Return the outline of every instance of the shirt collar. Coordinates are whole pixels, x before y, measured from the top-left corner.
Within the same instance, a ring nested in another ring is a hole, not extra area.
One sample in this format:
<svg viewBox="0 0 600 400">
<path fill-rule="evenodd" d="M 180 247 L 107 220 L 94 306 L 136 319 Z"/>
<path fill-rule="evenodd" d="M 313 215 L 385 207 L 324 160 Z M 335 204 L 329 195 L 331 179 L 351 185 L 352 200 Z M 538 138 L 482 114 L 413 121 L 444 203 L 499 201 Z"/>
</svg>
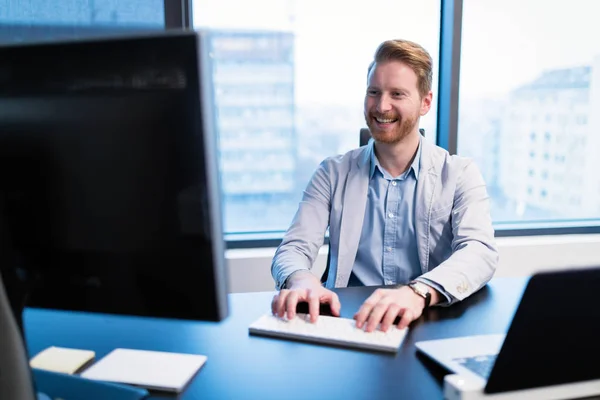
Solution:
<svg viewBox="0 0 600 400">
<path fill-rule="evenodd" d="M 418 179 L 420 169 L 420 165 L 422 142 L 423 138 L 420 134 L 419 142 L 416 154 L 410 167 L 408 171 L 412 170 L 414 173 L 415 179 L 419 180 Z M 383 175 L 383 169 L 380 164 L 375 154 L 375 148 L 373 144 L 370 159 L 370 168 L 369 179 L 373 178 L 373 176 L 377 168 Z"/>
</svg>

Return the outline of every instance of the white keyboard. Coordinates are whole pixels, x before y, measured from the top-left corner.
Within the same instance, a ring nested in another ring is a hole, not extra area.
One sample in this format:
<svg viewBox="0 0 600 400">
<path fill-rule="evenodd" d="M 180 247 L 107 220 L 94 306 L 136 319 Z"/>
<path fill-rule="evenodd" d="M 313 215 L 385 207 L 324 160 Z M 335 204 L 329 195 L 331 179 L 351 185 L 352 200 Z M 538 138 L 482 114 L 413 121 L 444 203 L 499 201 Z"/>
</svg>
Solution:
<svg viewBox="0 0 600 400">
<path fill-rule="evenodd" d="M 309 314 L 299 314 L 292 320 L 283 319 L 267 313 L 250 325 L 249 330 L 250 334 L 300 340 L 304 341 L 338 345 L 348 347 L 389 352 L 397 352 L 406 335 L 408 329 L 399 329 L 395 326 L 390 327 L 386 333 L 378 329 L 372 332 L 366 332 L 362 329 L 357 328 L 353 319 L 325 316 L 319 316 L 316 323 L 311 323 Z"/>
</svg>

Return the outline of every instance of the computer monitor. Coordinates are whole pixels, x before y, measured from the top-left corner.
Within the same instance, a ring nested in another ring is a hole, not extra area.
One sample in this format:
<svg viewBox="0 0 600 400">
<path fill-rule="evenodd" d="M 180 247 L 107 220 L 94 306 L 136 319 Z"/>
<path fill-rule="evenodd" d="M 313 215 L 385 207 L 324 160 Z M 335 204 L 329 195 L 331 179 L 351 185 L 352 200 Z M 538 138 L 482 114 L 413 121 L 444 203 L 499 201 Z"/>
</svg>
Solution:
<svg viewBox="0 0 600 400">
<path fill-rule="evenodd" d="M 164 318 L 221 321 L 228 313 L 220 194 L 212 88 L 208 65 L 208 49 L 201 31 L 176 31 L 117 38 L 78 40 L 69 42 L 13 45 L 0 48 L 0 268 L 14 316 L 20 326 L 22 307 L 44 308 Z"/>
</svg>

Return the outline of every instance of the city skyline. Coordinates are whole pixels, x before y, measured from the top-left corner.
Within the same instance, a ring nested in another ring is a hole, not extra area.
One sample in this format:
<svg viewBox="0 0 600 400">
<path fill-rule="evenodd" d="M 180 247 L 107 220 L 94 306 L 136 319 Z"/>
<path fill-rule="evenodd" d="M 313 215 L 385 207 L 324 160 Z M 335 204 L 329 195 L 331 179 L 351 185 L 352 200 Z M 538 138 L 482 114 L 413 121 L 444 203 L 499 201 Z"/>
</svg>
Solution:
<svg viewBox="0 0 600 400">
<path fill-rule="evenodd" d="M 367 67 L 379 42 L 393 37 L 417 41 L 431 53 L 434 63 L 434 106 L 437 102 L 440 0 L 387 2 L 383 0 L 349 4 L 340 1 L 296 0 L 260 0 L 251 4 L 244 1 L 194 0 L 193 5 L 194 28 L 227 29 L 241 33 L 264 32 L 293 35 L 293 53 L 289 85 L 252 84 L 252 79 L 280 79 L 289 73 L 265 65 L 244 67 L 249 81 L 240 87 L 233 63 L 225 73 L 214 75 L 220 83 L 217 94 L 224 116 L 220 131 L 224 188 L 238 197 L 226 197 L 226 228 L 231 232 L 286 230 L 306 184 L 321 159 L 358 147 L 358 130 L 364 126 L 363 105 Z M 600 184 L 596 175 L 600 160 L 593 152 L 598 147 L 600 75 L 598 59 L 600 47 L 594 40 L 600 30 L 594 19 L 600 5 L 581 0 L 573 0 L 568 5 L 537 0 L 517 1 L 465 0 L 463 6 L 459 99 L 458 154 L 475 159 L 489 187 L 494 223 L 524 223 L 545 220 L 565 221 L 575 218 L 595 218 L 600 211 Z M 112 0 L 97 0 L 93 3 L 70 0 L 55 8 L 50 0 L 37 2 L 37 7 L 17 7 L 15 0 L 0 0 L 0 37 L 10 41 L 10 35 L 19 35 L 18 40 L 41 38 L 48 34 L 60 37 L 79 34 L 83 35 L 163 25 L 162 1 L 140 3 L 133 8 Z M 434 108 L 420 122 L 429 140 L 435 140 L 438 111 Z M 576 88 L 565 86 L 574 71 L 590 72 L 585 85 Z M 251 166 L 258 184 L 236 173 L 245 162 Z M 241 109 L 250 100 L 267 108 Z M 276 175 L 260 177 L 256 171 L 268 171 Z M 290 104 L 294 111 L 283 111 L 282 104 Z M 286 126 L 285 130 L 272 129 L 274 123 Z M 252 130 L 244 128 L 250 121 L 256 125 Z M 269 142 L 268 149 L 257 145 Z M 266 190 L 269 181 L 273 190 Z M 84 29 L 72 30 L 71 25 Z"/>
</svg>

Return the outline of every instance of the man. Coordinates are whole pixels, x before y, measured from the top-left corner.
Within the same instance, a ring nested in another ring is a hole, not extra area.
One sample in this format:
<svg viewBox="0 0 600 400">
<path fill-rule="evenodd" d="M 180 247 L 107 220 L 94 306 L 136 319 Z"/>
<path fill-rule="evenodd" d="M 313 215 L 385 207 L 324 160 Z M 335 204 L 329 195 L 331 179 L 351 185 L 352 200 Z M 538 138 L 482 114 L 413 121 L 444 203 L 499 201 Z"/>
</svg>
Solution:
<svg viewBox="0 0 600 400">
<path fill-rule="evenodd" d="M 273 259 L 272 274 L 280 291 L 272 300 L 273 314 L 294 318 L 297 302 L 308 301 L 311 320 L 316 321 L 320 303 L 329 303 L 333 314 L 339 316 L 341 306 L 337 295 L 327 288 L 361 285 L 390 285 L 390 288 L 376 290 L 364 303 L 354 316 L 358 327 L 372 332 L 380 324 L 385 332 L 399 315 L 400 330 L 421 316 L 425 308 L 434 305 L 450 305 L 467 297 L 485 285 L 494 274 L 498 260 L 485 184 L 476 166 L 468 159 L 452 155 L 422 137 L 418 129 L 420 117 L 429 112 L 432 101 L 432 60 L 427 51 L 417 44 L 406 40 L 389 40 L 380 45 L 368 70 L 368 83 L 364 105 L 365 118 L 373 139 L 368 145 L 323 161 L 308 184 L 294 219 Z M 310 271 L 328 228 L 330 241 L 330 268 L 325 287 Z"/>
</svg>

